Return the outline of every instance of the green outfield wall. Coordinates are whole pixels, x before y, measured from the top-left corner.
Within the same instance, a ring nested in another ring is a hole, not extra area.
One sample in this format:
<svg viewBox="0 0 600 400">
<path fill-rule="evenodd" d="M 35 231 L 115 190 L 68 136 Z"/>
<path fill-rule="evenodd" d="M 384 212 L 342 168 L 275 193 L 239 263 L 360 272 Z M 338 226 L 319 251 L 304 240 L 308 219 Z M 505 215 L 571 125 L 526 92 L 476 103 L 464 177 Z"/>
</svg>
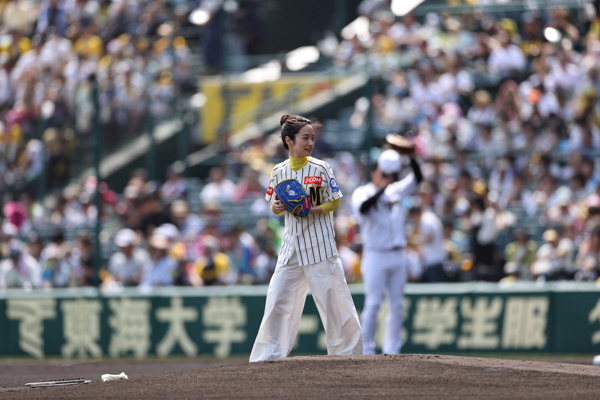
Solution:
<svg viewBox="0 0 600 400">
<path fill-rule="evenodd" d="M 144 291 L 135 288 L 116 293 L 103 293 L 93 288 L 27 292 L 21 291 L 0 291 L 0 356 L 61 356 L 69 358 L 134 357 L 182 355 L 193 357 L 200 355 L 228 356 L 249 354 L 262 317 L 267 287 L 235 287 L 183 288 L 160 288 Z M 562 282 L 542 285 L 528 284 L 502 287 L 495 284 L 477 283 L 425 285 L 408 285 L 406 291 L 403 353 L 465 352 L 539 352 L 600 353 L 600 287 L 593 283 Z M 315 304 L 309 296 L 304 310 L 294 351 L 298 353 L 326 354 L 325 334 Z M 364 296 L 361 285 L 350 285 L 358 312 L 363 308 Z M 386 316 L 380 312 L 376 338 L 380 348 Z"/>
</svg>

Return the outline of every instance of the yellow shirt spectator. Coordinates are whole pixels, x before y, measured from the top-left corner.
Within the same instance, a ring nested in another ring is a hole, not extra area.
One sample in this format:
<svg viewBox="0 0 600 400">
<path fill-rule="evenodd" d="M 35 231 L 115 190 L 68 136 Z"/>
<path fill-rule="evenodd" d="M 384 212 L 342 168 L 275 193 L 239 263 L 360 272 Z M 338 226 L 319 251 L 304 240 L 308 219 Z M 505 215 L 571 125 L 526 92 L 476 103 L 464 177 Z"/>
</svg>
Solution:
<svg viewBox="0 0 600 400">
<path fill-rule="evenodd" d="M 101 38 L 95 35 L 89 36 L 84 36 L 80 38 L 75 42 L 74 49 L 77 54 L 81 55 L 85 55 L 90 58 L 99 59 L 104 55 L 104 50 L 103 43 Z"/>
<path fill-rule="evenodd" d="M 221 252 L 217 252 L 213 256 L 201 257 L 196 260 L 194 264 L 194 270 L 202 279 L 205 285 L 210 285 L 222 283 L 229 273 L 231 261 L 227 255 Z"/>
</svg>

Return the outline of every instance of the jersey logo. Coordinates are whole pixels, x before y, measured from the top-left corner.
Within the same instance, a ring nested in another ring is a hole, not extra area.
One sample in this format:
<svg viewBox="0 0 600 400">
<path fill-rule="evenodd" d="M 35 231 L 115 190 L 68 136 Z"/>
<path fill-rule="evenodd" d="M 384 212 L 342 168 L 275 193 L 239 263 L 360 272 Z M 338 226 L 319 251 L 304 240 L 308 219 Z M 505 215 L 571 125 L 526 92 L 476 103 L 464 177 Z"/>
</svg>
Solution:
<svg viewBox="0 0 600 400">
<path fill-rule="evenodd" d="M 321 192 L 321 187 L 311 186 L 309 188 L 310 199 L 312 204 L 318 206 L 322 205 Z"/>
<path fill-rule="evenodd" d="M 323 178 L 319 176 L 306 176 L 304 179 L 304 185 L 322 185 L 322 182 Z"/>
<path fill-rule="evenodd" d="M 340 190 L 336 181 L 334 178 L 331 178 L 329 182 L 329 184 L 333 193 L 339 192 Z"/>
<path fill-rule="evenodd" d="M 308 197 L 305 197 L 303 201 L 304 201 L 304 208 L 306 209 L 310 208 L 310 201 Z"/>
<path fill-rule="evenodd" d="M 293 197 L 295 197 L 297 195 L 295 191 L 293 190 L 288 190 L 288 194 Z"/>
<path fill-rule="evenodd" d="M 269 186 L 267 191 L 267 195 L 272 195 L 273 193 L 273 188 Z"/>
</svg>

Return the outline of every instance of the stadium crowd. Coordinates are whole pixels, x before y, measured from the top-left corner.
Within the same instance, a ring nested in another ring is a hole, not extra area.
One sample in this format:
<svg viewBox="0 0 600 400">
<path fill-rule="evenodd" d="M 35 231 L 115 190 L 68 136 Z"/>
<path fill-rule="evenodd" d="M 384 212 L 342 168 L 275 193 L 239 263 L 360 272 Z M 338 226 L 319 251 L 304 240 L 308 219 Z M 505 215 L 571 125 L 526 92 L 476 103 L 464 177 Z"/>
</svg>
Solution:
<svg viewBox="0 0 600 400">
<path fill-rule="evenodd" d="M 413 256 L 409 273 L 411 281 L 500 281 L 507 284 L 519 280 L 596 280 L 600 275 L 600 167 L 597 162 L 600 151 L 599 76 L 600 22 L 592 9 L 558 9 L 508 14 L 473 13 L 457 16 L 429 14 L 421 21 L 410 15 L 398 19 L 389 11 L 389 1 L 364 1 L 359 10 L 367 20 L 367 30 L 351 30 L 340 44 L 334 61 L 339 65 L 363 65 L 380 77 L 372 98 L 375 139 L 379 133 L 411 131 L 423 164 L 425 179 L 417 195 L 407 201 L 409 243 Z M 223 141 L 224 165 L 214 167 L 198 193 L 190 190 L 190 180 L 182 177 L 182 165 L 173 165 L 164 184 L 147 180 L 144 171 L 135 171 L 123 193 L 116 193 L 100 182 L 101 210 L 95 208 L 92 197 L 98 183 L 91 178 L 83 185 L 70 185 L 49 210 L 25 196 L 4 205 L 1 244 L 0 287 L 56 287 L 89 285 L 94 282 L 92 241 L 89 231 L 99 212 L 103 225 L 102 244 L 109 251 L 100 277 L 105 288 L 128 286 L 240 284 L 267 284 L 274 269 L 281 235 L 281 221 L 271 213 L 263 199 L 272 165 L 286 157 L 277 132 L 268 137 L 253 139 L 241 148 L 231 148 Z M 366 168 L 375 158 L 337 149 L 339 143 L 327 141 L 330 122 L 326 119 L 318 132 L 314 155 L 331 163 L 343 193 L 347 196 L 367 178 Z M 360 281 L 360 236 L 346 196 L 335 216 L 337 244 L 349 283 Z M 366 131 L 368 113 L 361 98 L 348 121 L 353 128 Z M 442 262 L 445 274 L 432 280 L 426 268 Z M 124 58 L 137 54 L 135 36 L 128 36 Z M 150 65 L 157 55 L 154 43 L 139 56 Z M 39 226 L 57 230 L 46 243 L 40 239 Z M 238 223 L 242 218 L 236 204 L 242 204 L 253 225 Z M 126 32 L 100 39 L 109 46 Z M 77 234 L 68 239 L 58 226 Z M 94 70 L 99 76 L 104 53 Z M 14 160 L 5 160 L 6 165 L 16 169 Z M 119 56 L 110 53 L 111 66 Z M 95 36 L 96 23 L 88 30 Z M 174 40 L 162 50 L 174 48 Z"/>
<path fill-rule="evenodd" d="M 191 51 L 180 32 L 182 27 L 188 24 L 189 2 L 178 1 L 29 0 L 21 1 L 9 0 L 0 2 L 0 134 L 2 146 L 0 157 L 0 191 L 24 188 L 47 167 L 48 187 L 67 182 L 69 167 L 82 143 L 90 142 L 94 114 L 93 81 L 98 81 L 104 148 L 110 149 L 143 131 L 147 109 L 156 122 L 172 114 L 177 93 L 190 90 Z"/>
<path fill-rule="evenodd" d="M 425 161 L 424 174 L 427 182 L 410 204 L 412 248 L 421 261 L 412 274 L 415 281 L 426 277 L 427 266 L 443 261 L 446 273 L 442 280 L 485 280 L 496 281 L 573 279 L 596 280 L 600 270 L 598 250 L 600 199 L 598 156 L 600 152 L 600 117 L 597 99 L 600 92 L 598 70 L 600 51 L 599 20 L 592 4 L 576 10 L 564 8 L 507 13 L 454 15 L 429 14 L 420 22 L 411 15 L 396 19 L 389 9 L 389 2 L 364 0 L 359 9 L 369 23 L 348 29 L 337 54 L 338 65 L 361 64 L 384 77 L 372 99 L 376 130 L 382 133 L 411 131 L 419 153 Z M 365 126 L 366 109 L 358 104 L 349 122 L 354 127 Z"/>
</svg>

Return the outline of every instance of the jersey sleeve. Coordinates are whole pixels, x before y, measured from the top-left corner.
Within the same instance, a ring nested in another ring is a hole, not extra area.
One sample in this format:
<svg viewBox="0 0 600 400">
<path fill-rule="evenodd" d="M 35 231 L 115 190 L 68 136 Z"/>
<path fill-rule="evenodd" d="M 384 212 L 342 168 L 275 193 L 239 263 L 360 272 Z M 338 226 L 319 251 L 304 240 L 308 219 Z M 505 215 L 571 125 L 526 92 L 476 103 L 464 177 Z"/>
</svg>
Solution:
<svg viewBox="0 0 600 400">
<path fill-rule="evenodd" d="M 364 187 L 359 187 L 353 192 L 351 201 L 352 211 L 354 215 L 359 216 L 360 216 L 360 209 L 363 203 L 370 197 Z"/>
<path fill-rule="evenodd" d="M 414 174 L 411 173 L 401 180 L 393 183 L 387 186 L 385 190 L 385 195 L 391 197 L 399 196 L 402 197 L 409 196 L 415 193 L 418 185 Z"/>
<path fill-rule="evenodd" d="M 323 167 L 324 173 L 325 178 L 322 183 L 323 195 L 323 202 L 329 201 L 333 201 L 340 198 L 344 196 L 343 195 L 336 181 L 332 169 L 326 162 Z"/>
<path fill-rule="evenodd" d="M 265 200 L 269 202 L 271 202 L 273 198 L 274 189 L 278 182 L 277 181 L 277 172 L 275 168 L 274 168 L 271 174 L 268 187 L 265 196 Z"/>
</svg>

